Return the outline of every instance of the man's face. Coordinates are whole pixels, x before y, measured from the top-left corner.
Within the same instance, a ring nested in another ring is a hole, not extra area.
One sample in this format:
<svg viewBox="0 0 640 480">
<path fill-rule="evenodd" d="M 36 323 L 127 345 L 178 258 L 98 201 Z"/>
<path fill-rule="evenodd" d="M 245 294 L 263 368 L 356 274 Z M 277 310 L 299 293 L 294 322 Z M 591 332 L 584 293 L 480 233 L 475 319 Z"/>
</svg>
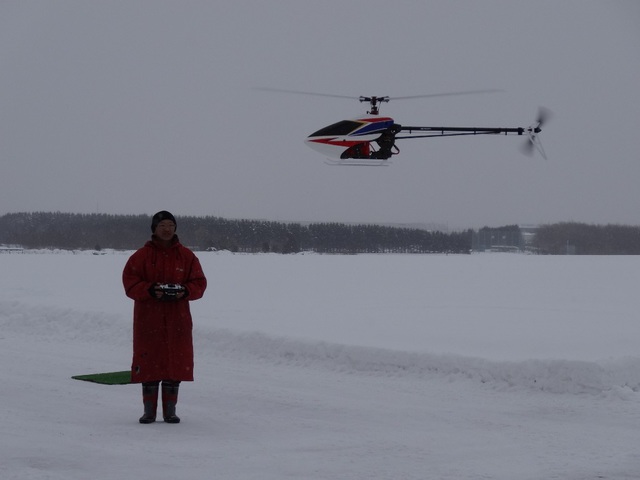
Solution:
<svg viewBox="0 0 640 480">
<path fill-rule="evenodd" d="M 163 220 L 158 224 L 154 233 L 160 240 L 165 241 L 170 241 L 173 237 L 175 233 L 176 225 L 170 220 Z"/>
</svg>

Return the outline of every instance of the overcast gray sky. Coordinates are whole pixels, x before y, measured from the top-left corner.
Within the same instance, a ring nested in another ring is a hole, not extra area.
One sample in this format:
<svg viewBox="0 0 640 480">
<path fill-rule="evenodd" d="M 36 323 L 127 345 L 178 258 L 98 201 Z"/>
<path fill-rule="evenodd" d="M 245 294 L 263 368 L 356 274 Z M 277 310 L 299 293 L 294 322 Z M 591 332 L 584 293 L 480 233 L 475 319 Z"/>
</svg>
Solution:
<svg viewBox="0 0 640 480">
<path fill-rule="evenodd" d="M 0 213 L 31 211 L 136 214 L 168 209 L 178 215 L 203 215 L 289 221 L 405 222 L 436 223 L 458 228 L 571 221 L 640 225 L 640 1 L 553 0 L 419 1 L 358 0 L 182 1 L 3 0 L 0 6 Z M 549 160 L 520 154 L 521 137 L 499 136 L 410 140 L 398 144 L 402 152 L 388 168 L 332 167 L 302 142 L 308 134 L 333 122 L 365 113 L 366 107 L 356 101 L 265 92 L 255 86 L 355 96 L 374 95 L 404 96 L 481 89 L 502 89 L 503 93 L 390 102 L 381 111 L 401 124 L 517 127 L 532 124 L 540 105 L 555 112 L 541 136 Z"/>
</svg>

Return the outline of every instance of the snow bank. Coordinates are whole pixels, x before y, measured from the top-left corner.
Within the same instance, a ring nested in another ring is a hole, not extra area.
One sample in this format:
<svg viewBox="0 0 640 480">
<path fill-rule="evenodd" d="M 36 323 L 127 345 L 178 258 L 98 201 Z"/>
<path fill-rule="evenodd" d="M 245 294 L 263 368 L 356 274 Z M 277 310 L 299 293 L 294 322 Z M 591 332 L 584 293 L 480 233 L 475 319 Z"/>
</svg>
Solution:
<svg viewBox="0 0 640 480">
<path fill-rule="evenodd" d="M 224 329 L 195 326 L 196 352 L 224 358 L 275 365 L 287 365 L 305 369 L 322 369 L 341 373 L 385 377 L 407 377 L 419 379 L 443 378 L 449 381 L 470 380 L 498 389 L 525 388 L 555 393 L 596 394 L 611 392 L 640 391 L 640 356 L 598 362 L 590 361 L 560 360 L 495 361 L 452 354 L 434 354 L 396 351 L 388 349 L 347 345 L 271 336 L 256 332 L 236 332 Z M 107 345 L 128 353 L 131 341 L 129 318 L 106 312 L 94 312 L 3 301 L 0 305 L 0 324 L 4 336 L 24 337 L 49 342 Z M 128 357 L 123 357 L 121 367 L 125 369 L 129 367 Z"/>
</svg>

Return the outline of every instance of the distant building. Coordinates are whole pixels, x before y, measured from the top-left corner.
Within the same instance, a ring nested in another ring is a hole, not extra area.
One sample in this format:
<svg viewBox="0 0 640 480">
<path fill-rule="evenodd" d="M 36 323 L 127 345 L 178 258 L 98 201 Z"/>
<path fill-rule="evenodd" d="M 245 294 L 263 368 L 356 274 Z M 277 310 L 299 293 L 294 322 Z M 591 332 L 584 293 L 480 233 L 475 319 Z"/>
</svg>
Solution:
<svg viewBox="0 0 640 480">
<path fill-rule="evenodd" d="M 23 247 L 14 245 L 0 245 L 0 253 L 23 253 Z"/>
<path fill-rule="evenodd" d="M 478 252 L 492 251 L 501 252 L 521 252 L 529 250 L 533 250 L 533 240 L 538 227 L 529 225 L 523 226 L 514 226 L 494 228 L 485 227 L 477 231 L 473 231 L 472 244 L 472 250 Z"/>
</svg>

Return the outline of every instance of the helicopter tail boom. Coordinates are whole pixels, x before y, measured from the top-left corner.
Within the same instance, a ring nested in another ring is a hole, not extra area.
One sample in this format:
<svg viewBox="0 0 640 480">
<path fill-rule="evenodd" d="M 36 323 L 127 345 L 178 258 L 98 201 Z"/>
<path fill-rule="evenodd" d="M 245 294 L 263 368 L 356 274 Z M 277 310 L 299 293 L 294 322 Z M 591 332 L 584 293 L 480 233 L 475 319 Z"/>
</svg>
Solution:
<svg viewBox="0 0 640 480">
<path fill-rule="evenodd" d="M 405 132 L 408 134 L 400 136 L 396 135 L 395 140 L 415 138 L 444 137 L 451 136 L 480 135 L 508 135 L 513 134 L 528 137 L 522 148 L 523 153 L 531 155 L 536 149 L 546 161 L 547 157 L 540 141 L 539 135 L 545 122 L 550 118 L 551 112 L 544 108 L 540 108 L 538 115 L 534 123 L 527 128 L 519 127 L 507 127 L 503 128 L 487 127 L 438 127 L 416 126 L 404 126 L 396 125 L 399 132 Z"/>
<path fill-rule="evenodd" d="M 527 129 L 521 127 L 511 128 L 481 127 L 432 127 L 410 126 L 400 126 L 400 131 L 408 132 L 408 135 L 402 136 L 397 136 L 396 139 L 421 138 L 444 136 L 479 135 L 495 135 L 502 134 L 506 135 L 511 134 L 523 135 Z M 413 134 L 417 132 L 420 134 Z"/>
</svg>

